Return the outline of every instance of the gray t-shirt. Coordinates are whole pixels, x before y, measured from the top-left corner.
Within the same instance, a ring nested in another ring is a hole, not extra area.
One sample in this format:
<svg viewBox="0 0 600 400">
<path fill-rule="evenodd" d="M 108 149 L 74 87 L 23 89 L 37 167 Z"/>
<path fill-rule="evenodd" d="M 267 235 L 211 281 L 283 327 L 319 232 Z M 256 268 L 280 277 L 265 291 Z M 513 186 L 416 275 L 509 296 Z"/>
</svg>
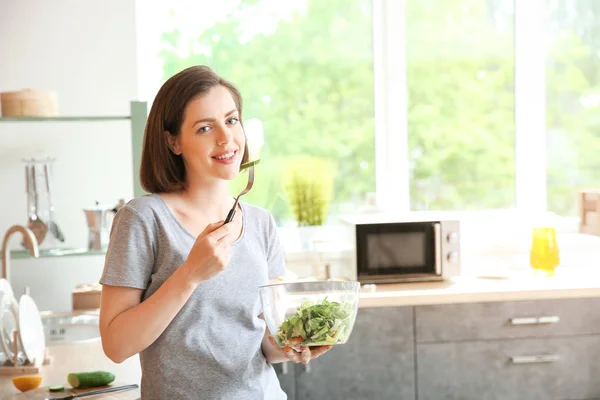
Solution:
<svg viewBox="0 0 600 400">
<path fill-rule="evenodd" d="M 261 350 L 261 343 L 265 330 L 265 322 L 257 316 L 262 312 L 258 287 L 285 273 L 284 253 L 278 237 L 274 219 L 268 211 L 249 204 L 242 204 L 243 224 L 241 237 L 231 245 L 231 262 L 219 275 L 199 285 L 174 319 L 156 341 L 140 353 L 142 372 L 142 400 L 163 399 L 275 400 L 286 399 L 274 370 L 267 362 Z M 152 295 L 186 259 L 196 238 L 181 225 L 160 196 L 153 194 L 132 200 L 116 214 L 112 227 L 109 247 L 100 284 L 144 289 L 143 301 Z"/>
</svg>

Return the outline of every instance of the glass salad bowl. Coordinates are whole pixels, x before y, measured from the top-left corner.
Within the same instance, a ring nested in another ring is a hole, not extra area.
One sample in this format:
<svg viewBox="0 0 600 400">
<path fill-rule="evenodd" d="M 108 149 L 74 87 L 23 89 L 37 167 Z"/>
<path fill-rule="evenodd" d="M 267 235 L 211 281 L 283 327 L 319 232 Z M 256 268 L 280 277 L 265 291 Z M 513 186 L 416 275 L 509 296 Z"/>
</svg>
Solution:
<svg viewBox="0 0 600 400">
<path fill-rule="evenodd" d="M 309 282 L 284 282 L 261 286 L 259 290 L 265 320 L 270 332 L 280 347 L 289 347 L 297 349 L 302 346 L 339 345 L 347 342 L 353 329 L 358 309 L 360 289 L 360 283 L 356 281 L 311 281 Z"/>
</svg>

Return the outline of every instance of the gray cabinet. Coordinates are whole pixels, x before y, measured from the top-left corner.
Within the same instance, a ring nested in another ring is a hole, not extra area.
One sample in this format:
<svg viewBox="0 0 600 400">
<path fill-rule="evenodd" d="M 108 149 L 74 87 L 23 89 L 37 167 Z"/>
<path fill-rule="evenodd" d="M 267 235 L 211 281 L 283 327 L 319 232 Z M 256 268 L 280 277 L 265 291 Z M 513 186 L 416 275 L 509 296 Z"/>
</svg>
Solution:
<svg viewBox="0 0 600 400">
<path fill-rule="evenodd" d="M 350 341 L 343 346 L 336 346 L 328 353 L 307 365 L 289 363 L 285 372 L 280 364 L 277 368 L 281 384 L 291 400 L 339 399 L 344 400 L 568 400 L 600 400 L 600 299 L 590 298 L 434 305 L 407 307 L 361 308 Z"/>
<path fill-rule="evenodd" d="M 416 339 L 418 343 L 427 342 L 496 339 L 507 338 L 543 337 L 588 334 L 600 334 L 600 298 L 575 298 L 569 299 L 535 300 L 503 302 L 455 304 L 420 306 L 416 308 Z"/>
<path fill-rule="evenodd" d="M 461 342 L 419 344 L 417 348 L 419 393 L 419 400 L 481 400 L 545 400 L 590 399 L 600 397 L 600 335 L 589 336 L 556 338 Z"/>
<path fill-rule="evenodd" d="M 418 400 L 469 400 L 473 399 L 500 400 L 579 400 L 600 398 L 600 342 L 598 314 L 599 299 L 566 299 L 533 301 L 422 306 L 415 308 Z"/>
<path fill-rule="evenodd" d="M 289 400 L 296 400 L 295 391 L 295 383 L 294 366 L 291 362 L 282 363 L 274 364 L 273 366 L 277 374 L 282 389 L 287 395 Z"/>
<path fill-rule="evenodd" d="M 411 307 L 371 308 L 360 309 L 351 338 L 345 345 L 335 346 L 326 354 L 312 361 L 306 366 L 302 364 L 288 364 L 294 371 L 294 383 L 290 385 L 290 376 L 279 369 L 280 383 L 288 388 L 295 386 L 295 390 L 291 392 L 287 391 L 289 398 L 296 400 L 320 400 L 324 399 L 355 400 L 375 399 L 380 400 L 415 400 L 415 383 L 413 311 Z"/>
</svg>

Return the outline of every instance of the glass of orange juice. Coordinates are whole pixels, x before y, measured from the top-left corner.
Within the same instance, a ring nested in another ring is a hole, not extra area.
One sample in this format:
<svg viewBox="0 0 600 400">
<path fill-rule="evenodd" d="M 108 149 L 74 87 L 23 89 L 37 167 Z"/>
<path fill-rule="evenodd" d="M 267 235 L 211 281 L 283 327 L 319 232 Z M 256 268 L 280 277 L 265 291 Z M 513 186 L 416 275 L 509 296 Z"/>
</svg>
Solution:
<svg viewBox="0 0 600 400">
<path fill-rule="evenodd" d="M 535 271 L 536 276 L 550 277 L 555 275 L 555 270 L 560 262 L 560 257 L 558 245 L 556 237 L 556 229 L 552 227 L 537 227 L 533 229 L 532 236 L 532 241 L 530 253 L 530 264 Z"/>
</svg>

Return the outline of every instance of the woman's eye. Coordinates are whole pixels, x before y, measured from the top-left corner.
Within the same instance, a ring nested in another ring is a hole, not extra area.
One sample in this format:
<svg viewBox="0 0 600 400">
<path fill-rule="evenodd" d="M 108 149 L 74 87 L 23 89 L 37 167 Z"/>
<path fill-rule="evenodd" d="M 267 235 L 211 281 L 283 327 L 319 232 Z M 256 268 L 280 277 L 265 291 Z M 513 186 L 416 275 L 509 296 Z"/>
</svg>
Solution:
<svg viewBox="0 0 600 400">
<path fill-rule="evenodd" d="M 233 117 L 229 119 L 228 118 L 227 123 L 232 125 L 237 123 L 238 121 L 238 119 L 234 117 Z"/>
<path fill-rule="evenodd" d="M 210 128 L 209 126 L 205 126 L 201 127 L 198 131 L 198 132 L 203 133 L 207 132 L 211 129 Z"/>
</svg>

